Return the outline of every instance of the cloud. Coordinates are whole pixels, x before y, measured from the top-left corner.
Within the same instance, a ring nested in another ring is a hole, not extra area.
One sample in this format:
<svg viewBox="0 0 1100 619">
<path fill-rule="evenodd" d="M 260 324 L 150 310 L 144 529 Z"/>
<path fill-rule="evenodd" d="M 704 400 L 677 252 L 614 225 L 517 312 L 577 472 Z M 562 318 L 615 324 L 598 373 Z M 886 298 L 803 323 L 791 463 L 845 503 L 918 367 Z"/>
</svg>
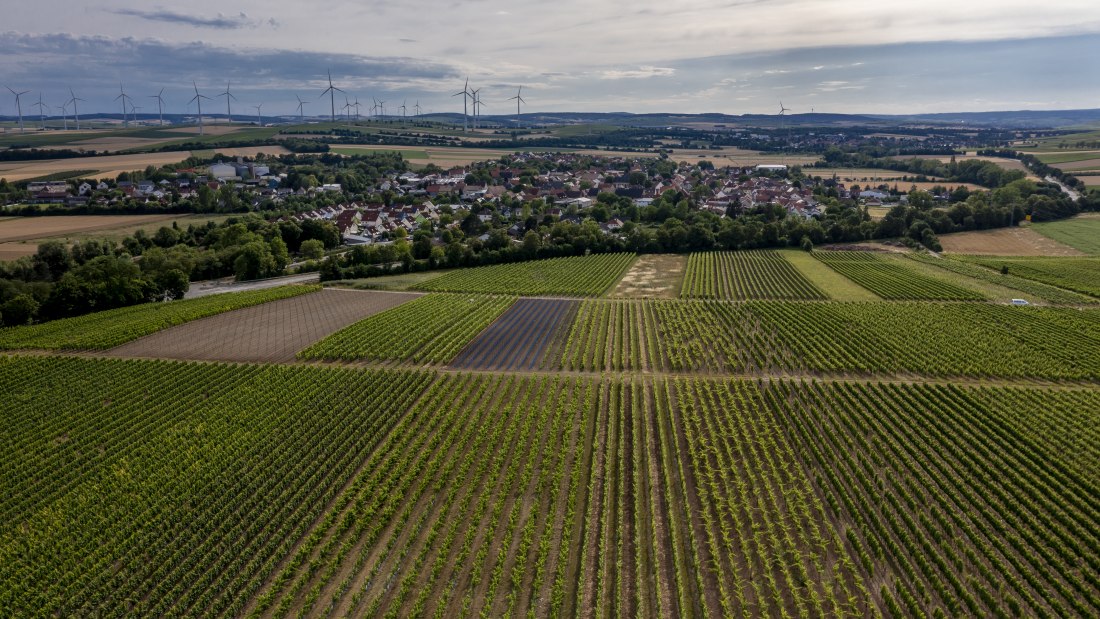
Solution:
<svg viewBox="0 0 1100 619">
<path fill-rule="evenodd" d="M 626 70 L 616 69 L 606 70 L 599 72 L 599 76 L 603 79 L 615 80 L 624 79 L 646 79 L 656 77 L 668 77 L 674 75 L 676 71 L 674 68 L 650 66 L 643 66 L 636 69 Z"/>
<path fill-rule="evenodd" d="M 158 9 L 149 11 L 137 9 L 122 8 L 110 11 L 118 15 L 129 16 L 151 21 L 190 26 L 198 28 L 209 28 L 221 30 L 229 30 L 245 28 L 254 28 L 264 24 L 273 27 L 278 27 L 278 22 L 272 18 L 267 20 L 251 20 L 244 11 L 235 16 L 226 16 L 220 13 L 214 17 L 207 17 L 178 13 L 163 9 Z"/>
</svg>

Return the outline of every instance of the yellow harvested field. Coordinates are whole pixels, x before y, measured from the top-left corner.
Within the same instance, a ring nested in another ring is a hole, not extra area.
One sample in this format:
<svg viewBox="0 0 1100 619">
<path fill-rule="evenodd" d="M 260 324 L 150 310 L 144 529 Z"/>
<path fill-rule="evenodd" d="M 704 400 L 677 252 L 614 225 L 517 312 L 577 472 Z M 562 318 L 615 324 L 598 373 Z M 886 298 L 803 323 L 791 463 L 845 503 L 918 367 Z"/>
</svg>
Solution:
<svg viewBox="0 0 1100 619">
<path fill-rule="evenodd" d="M 203 135 L 223 135 L 235 132 L 246 127 L 231 125 L 215 125 L 205 124 L 203 130 Z M 168 132 L 192 135 L 199 135 L 199 127 L 196 125 L 188 127 L 166 129 L 163 131 Z"/>
<path fill-rule="evenodd" d="M 68 215 L 58 216 L 20 217 L 0 220 L 0 243 L 10 243 L 14 241 L 41 239 L 94 231 L 109 230 L 125 226 L 131 226 L 166 221 L 179 218 L 179 215 Z"/>
<path fill-rule="evenodd" d="M 7 169 L 0 170 L 0 176 L 11 182 L 24 180 L 62 172 L 82 170 L 95 170 L 102 171 L 95 177 L 102 178 L 109 176 L 107 171 L 113 172 L 112 177 L 123 171 L 141 170 L 150 165 L 158 166 L 180 162 L 190 156 L 190 151 L 147 153 L 139 154 L 113 155 L 98 157 L 82 157 L 66 159 L 20 162 Z"/>
<path fill-rule="evenodd" d="M 763 164 L 802 165 L 812 164 L 820 160 L 820 156 L 814 155 L 767 153 L 762 153 L 730 147 L 718 150 L 686 149 L 673 149 L 671 158 L 680 162 L 695 163 L 703 161 L 708 161 L 717 167 L 730 166 L 746 167 Z"/>
<path fill-rule="evenodd" d="M 25 256 L 33 255 L 37 250 L 38 244 L 34 243 L 10 242 L 8 243 L 0 243 L 0 261 L 10 261 Z"/>
<path fill-rule="evenodd" d="M 934 179 L 927 182 L 902 181 L 901 178 L 914 176 L 908 173 L 891 170 L 868 168 L 815 168 L 803 170 L 809 176 L 819 176 L 824 179 L 833 177 L 834 172 L 839 181 L 847 185 L 858 184 L 865 188 L 869 186 L 877 186 L 881 184 L 898 185 L 899 190 L 908 191 L 913 185 L 922 190 L 929 190 L 938 185 L 953 189 L 960 186 L 964 186 L 972 190 L 982 190 L 983 188 L 975 184 L 952 182 Z"/>
<path fill-rule="evenodd" d="M 1014 227 L 989 230 L 944 234 L 939 237 L 945 253 L 1012 256 L 1079 256 L 1084 254 L 1076 249 L 1053 240 L 1026 227 Z"/>
<path fill-rule="evenodd" d="M 74 141 L 70 143 L 46 148 L 63 149 L 77 149 L 103 151 L 121 151 L 169 142 L 178 138 L 167 139 L 122 137 L 102 137 L 85 140 Z"/>
</svg>

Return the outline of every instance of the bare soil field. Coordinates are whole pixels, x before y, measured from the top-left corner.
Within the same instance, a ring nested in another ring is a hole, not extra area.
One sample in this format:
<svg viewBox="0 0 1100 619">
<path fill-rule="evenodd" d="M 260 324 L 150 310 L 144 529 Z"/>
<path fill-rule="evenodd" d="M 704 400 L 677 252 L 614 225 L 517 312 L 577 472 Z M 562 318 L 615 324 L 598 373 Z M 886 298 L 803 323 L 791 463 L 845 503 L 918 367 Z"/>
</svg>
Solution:
<svg viewBox="0 0 1100 619">
<path fill-rule="evenodd" d="M 0 243 L 0 261 L 8 261 L 17 259 L 24 256 L 33 255 L 37 250 L 38 245 L 35 243 L 12 242 Z"/>
<path fill-rule="evenodd" d="M 158 166 L 180 162 L 190 156 L 190 151 L 151 153 L 103 156 L 99 157 L 81 157 L 65 159 L 23 162 L 3 170 L 0 174 L 10 182 L 19 181 L 61 172 L 81 170 L 99 170 L 98 178 L 106 177 L 105 171 L 110 171 L 115 177 L 119 172 L 145 169 L 148 165 Z"/>
<path fill-rule="evenodd" d="M 553 357 L 546 352 L 556 348 L 553 344 L 565 337 L 579 306 L 579 302 L 561 299 L 540 299 L 527 298 L 519 300 L 478 336 L 456 357 L 451 366 L 456 368 L 510 370 L 531 370 L 542 367 L 544 358 Z"/>
<path fill-rule="evenodd" d="M 122 227 L 143 225 L 179 219 L 180 215 L 76 215 L 72 216 L 50 216 L 13 218 L 0 221 L 0 243 L 9 243 L 15 241 L 42 239 L 89 232 L 111 230 Z"/>
<path fill-rule="evenodd" d="M 124 357 L 261 362 L 292 361 L 298 351 L 334 332 L 368 316 L 391 308 L 420 296 L 414 293 L 371 292 L 327 289 L 314 293 L 263 304 L 194 321 L 147 336 L 111 350 L 110 356 Z"/>
<path fill-rule="evenodd" d="M 685 256 L 673 254 L 648 254 L 639 257 L 608 296 L 622 298 L 678 298 L 687 260 Z"/>
<path fill-rule="evenodd" d="M 1053 240 L 1026 227 L 1015 227 L 990 230 L 946 234 L 939 237 L 945 253 L 1015 256 L 1079 256 L 1084 254 L 1076 249 Z"/>
</svg>

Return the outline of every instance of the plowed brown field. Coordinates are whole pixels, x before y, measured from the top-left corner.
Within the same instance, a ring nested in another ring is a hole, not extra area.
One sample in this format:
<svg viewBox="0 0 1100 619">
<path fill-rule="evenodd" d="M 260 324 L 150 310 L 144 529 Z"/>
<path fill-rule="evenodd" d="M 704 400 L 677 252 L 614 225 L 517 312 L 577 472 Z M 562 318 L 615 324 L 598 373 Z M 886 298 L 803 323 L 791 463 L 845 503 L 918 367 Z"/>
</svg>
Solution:
<svg viewBox="0 0 1100 619">
<path fill-rule="evenodd" d="M 268 362 L 290 361 L 298 351 L 328 335 L 365 317 L 394 307 L 419 296 L 415 293 L 397 293 L 342 290 L 323 290 L 315 293 L 264 304 L 187 323 L 131 342 L 110 351 L 113 356 L 146 358 L 150 357 L 175 359 Z"/>
</svg>

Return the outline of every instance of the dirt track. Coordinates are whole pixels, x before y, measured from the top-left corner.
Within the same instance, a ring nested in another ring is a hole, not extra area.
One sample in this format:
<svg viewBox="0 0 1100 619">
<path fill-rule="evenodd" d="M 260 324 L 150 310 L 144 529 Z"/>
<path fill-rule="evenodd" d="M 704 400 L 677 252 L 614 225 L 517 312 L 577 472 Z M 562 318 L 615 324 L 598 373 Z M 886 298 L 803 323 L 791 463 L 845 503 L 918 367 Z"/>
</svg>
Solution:
<svg viewBox="0 0 1100 619">
<path fill-rule="evenodd" d="M 262 362 L 292 361 L 297 352 L 320 339 L 361 319 L 416 298 L 420 294 L 337 290 L 323 290 L 318 292 L 225 313 L 177 326 L 134 341 L 111 350 L 108 355 L 123 357 Z"/>
</svg>

